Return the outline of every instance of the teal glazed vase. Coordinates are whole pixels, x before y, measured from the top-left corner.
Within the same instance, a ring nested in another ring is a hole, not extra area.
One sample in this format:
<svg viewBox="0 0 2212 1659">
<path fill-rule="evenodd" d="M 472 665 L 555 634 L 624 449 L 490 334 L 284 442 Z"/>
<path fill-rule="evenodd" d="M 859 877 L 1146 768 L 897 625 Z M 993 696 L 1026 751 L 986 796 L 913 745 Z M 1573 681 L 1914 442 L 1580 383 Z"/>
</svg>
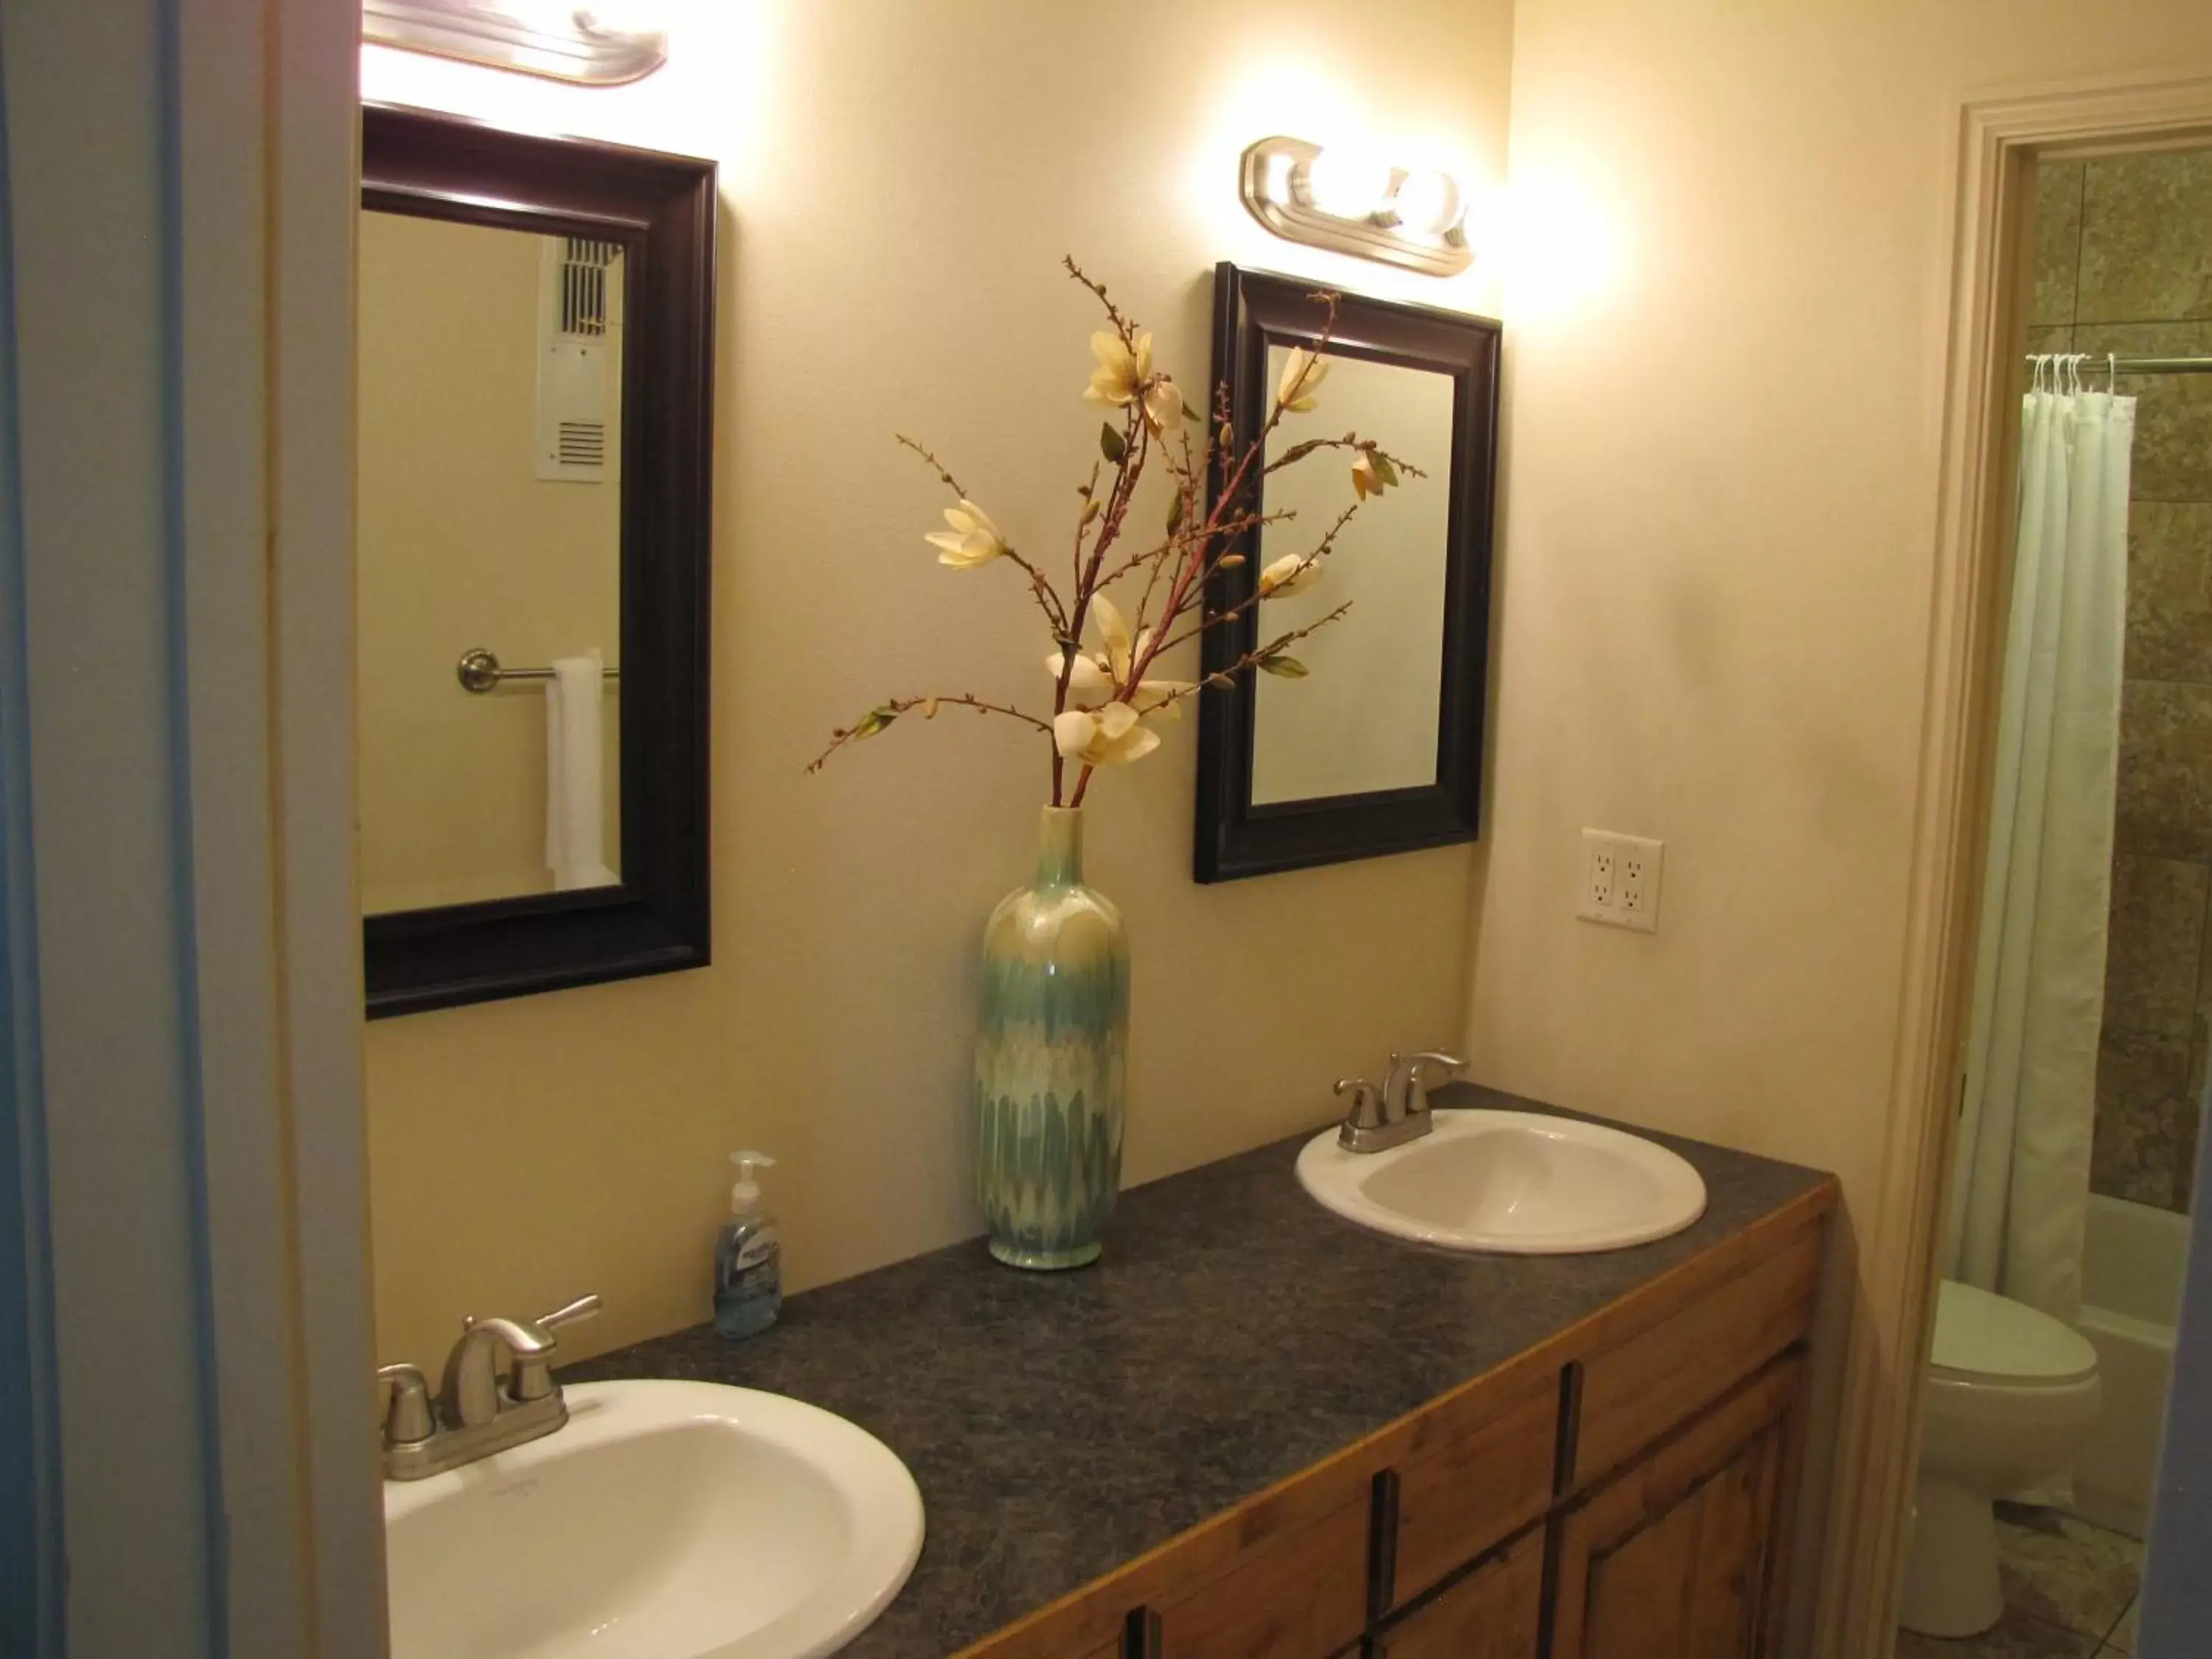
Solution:
<svg viewBox="0 0 2212 1659">
<path fill-rule="evenodd" d="M 1118 1189 L 1122 1146 L 1129 996 L 1129 957 L 1126 931 L 1116 907 L 1082 881 L 1082 811 L 1046 807 L 1035 882 L 1008 895 L 991 914 L 984 934 L 975 1065 L 975 1097 L 979 1119 L 978 1188 L 992 1255 L 1012 1267 L 1044 1270 L 1077 1267 L 1097 1260 Z"/>
</svg>

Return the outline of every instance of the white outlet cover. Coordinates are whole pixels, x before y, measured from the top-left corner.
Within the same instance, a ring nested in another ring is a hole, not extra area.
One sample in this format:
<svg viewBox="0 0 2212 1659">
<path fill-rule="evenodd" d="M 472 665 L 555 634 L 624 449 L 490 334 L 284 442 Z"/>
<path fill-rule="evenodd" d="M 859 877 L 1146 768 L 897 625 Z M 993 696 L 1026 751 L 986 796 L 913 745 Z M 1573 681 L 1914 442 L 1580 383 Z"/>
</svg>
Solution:
<svg viewBox="0 0 2212 1659">
<path fill-rule="evenodd" d="M 1650 933 L 1656 930 L 1664 844 L 1659 841 L 1585 828 L 1582 832 L 1583 846 L 1575 914 L 1580 918 L 1606 925 Z"/>
</svg>

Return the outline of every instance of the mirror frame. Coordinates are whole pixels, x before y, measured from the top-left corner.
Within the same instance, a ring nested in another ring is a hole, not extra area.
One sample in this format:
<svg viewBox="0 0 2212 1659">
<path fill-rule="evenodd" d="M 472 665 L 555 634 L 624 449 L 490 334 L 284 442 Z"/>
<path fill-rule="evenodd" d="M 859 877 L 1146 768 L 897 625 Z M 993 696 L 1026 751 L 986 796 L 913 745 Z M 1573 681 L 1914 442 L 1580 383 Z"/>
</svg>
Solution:
<svg viewBox="0 0 2212 1659">
<path fill-rule="evenodd" d="M 626 252 L 619 639 L 622 882 L 617 885 L 368 915 L 363 924 L 367 1011 L 371 1018 L 706 965 L 709 960 L 708 819 L 711 450 L 714 339 L 716 173 L 713 162 L 589 142 L 515 134 L 453 117 L 381 105 L 362 110 L 362 208 L 543 234 L 583 235 L 621 242 Z"/>
<path fill-rule="evenodd" d="M 1449 462 L 1417 486 L 1449 489 L 1436 781 L 1419 787 L 1255 805 L 1251 795 L 1257 696 L 1252 673 L 1200 693 L 1194 878 L 1208 883 L 1474 841 L 1480 832 L 1498 416 L 1500 324 L 1491 319 L 1341 293 L 1329 353 L 1447 374 L 1455 385 Z M 1261 434 L 1273 394 L 1267 371 L 1271 345 L 1316 345 L 1327 314 L 1317 282 L 1246 270 L 1223 261 L 1215 272 L 1212 385 L 1227 390 L 1234 450 L 1240 453 Z M 1242 565 L 1216 572 L 1208 582 L 1208 614 L 1220 615 L 1252 598 L 1261 566 L 1260 528 L 1242 534 L 1227 550 L 1244 555 Z M 1220 672 L 1260 643 L 1258 606 L 1202 633 L 1202 672 Z M 1242 511 L 1263 508 L 1261 478 L 1248 483 Z M 1224 481 L 1216 468 L 1209 477 L 1209 508 L 1218 504 Z"/>
</svg>

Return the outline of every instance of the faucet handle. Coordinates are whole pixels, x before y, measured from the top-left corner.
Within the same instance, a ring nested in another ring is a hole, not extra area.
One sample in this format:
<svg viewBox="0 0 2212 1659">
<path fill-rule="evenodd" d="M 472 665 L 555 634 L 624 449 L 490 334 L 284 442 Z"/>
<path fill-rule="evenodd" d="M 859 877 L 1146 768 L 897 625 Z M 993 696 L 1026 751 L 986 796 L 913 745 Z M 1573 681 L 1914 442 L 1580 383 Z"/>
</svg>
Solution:
<svg viewBox="0 0 2212 1659">
<path fill-rule="evenodd" d="M 1349 1093 L 1352 1103 L 1346 1120 L 1348 1127 L 1366 1129 L 1380 1127 L 1382 1120 L 1380 1092 L 1373 1083 L 1364 1079 L 1340 1079 L 1334 1084 L 1333 1092 L 1340 1098 Z"/>
<path fill-rule="evenodd" d="M 384 1418 L 383 1437 L 386 1448 L 423 1442 L 430 1437 L 435 1427 L 431 1415 L 428 1380 L 422 1370 L 413 1364 L 397 1364 L 382 1366 L 376 1373 Z"/>
<path fill-rule="evenodd" d="M 588 1293 L 556 1310 L 541 1316 L 534 1322 L 539 1328 L 548 1330 L 595 1316 L 602 1309 L 602 1300 L 597 1293 Z"/>
<path fill-rule="evenodd" d="M 590 1318 L 601 1311 L 602 1301 L 597 1293 L 589 1293 L 538 1319 L 529 1328 L 543 1339 L 543 1346 L 527 1355 L 517 1350 L 510 1390 L 518 1403 L 542 1399 L 553 1391 L 548 1356 L 557 1343 L 549 1333 L 554 1328 Z"/>
</svg>

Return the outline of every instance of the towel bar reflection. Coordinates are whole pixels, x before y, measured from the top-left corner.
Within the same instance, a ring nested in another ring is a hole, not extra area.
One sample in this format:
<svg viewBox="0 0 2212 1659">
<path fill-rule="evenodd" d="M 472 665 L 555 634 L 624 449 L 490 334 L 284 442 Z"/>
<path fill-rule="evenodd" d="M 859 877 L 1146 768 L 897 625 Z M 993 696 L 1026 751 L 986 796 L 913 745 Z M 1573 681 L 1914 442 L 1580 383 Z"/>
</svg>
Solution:
<svg viewBox="0 0 2212 1659">
<path fill-rule="evenodd" d="M 542 681 L 552 679 L 555 671 L 550 667 L 504 668 L 495 654 L 488 648 L 476 647 L 463 653 L 455 668 L 459 684 L 471 694 L 488 694 L 506 681 Z M 612 680 L 620 678 L 620 670 L 616 665 L 604 668 L 603 678 Z"/>
</svg>

